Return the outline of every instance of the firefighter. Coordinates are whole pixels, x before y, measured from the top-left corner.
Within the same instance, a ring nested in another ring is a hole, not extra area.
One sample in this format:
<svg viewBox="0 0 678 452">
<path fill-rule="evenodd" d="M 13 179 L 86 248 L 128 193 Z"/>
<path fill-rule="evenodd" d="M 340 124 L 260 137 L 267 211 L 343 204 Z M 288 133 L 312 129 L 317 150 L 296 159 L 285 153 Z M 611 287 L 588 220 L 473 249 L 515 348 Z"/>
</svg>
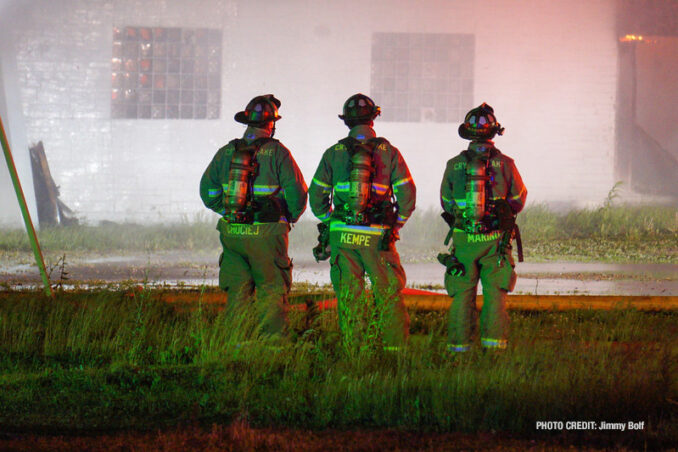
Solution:
<svg viewBox="0 0 678 452">
<path fill-rule="evenodd" d="M 317 260 L 330 259 L 330 276 L 338 301 L 339 324 L 345 344 L 351 346 L 370 340 L 394 351 L 406 343 L 409 330 L 409 319 L 401 294 L 406 278 L 395 244 L 399 237 L 399 232 L 415 208 L 416 189 L 408 168 L 400 152 L 384 138 L 378 137 L 373 128 L 373 121 L 380 113 L 380 109 L 368 96 L 359 93 L 348 98 L 339 117 L 350 130 L 348 136 L 325 151 L 312 180 L 309 191 L 310 206 L 314 215 L 319 219 L 320 245 L 313 250 Z M 367 307 L 364 302 L 365 274 L 370 278 L 375 305 Z"/>
<path fill-rule="evenodd" d="M 273 138 L 276 123 L 281 117 L 278 112 L 281 103 L 272 94 L 254 97 L 243 110 L 235 114 L 235 121 L 248 125 L 242 138 L 233 140 L 218 150 L 202 177 L 200 184 L 200 195 L 205 206 L 221 215 L 217 225 L 223 250 L 220 260 L 219 287 L 228 293 L 227 305 L 231 314 L 251 308 L 251 301 L 256 300 L 258 323 L 264 333 L 283 336 L 286 328 L 286 306 L 292 280 L 292 262 L 288 255 L 288 234 L 291 224 L 297 221 L 305 209 L 307 198 L 306 183 L 290 151 L 279 141 Z"/>
<path fill-rule="evenodd" d="M 469 111 L 458 130 L 460 136 L 470 141 L 469 148 L 447 162 L 441 186 L 441 203 L 444 211 L 443 216 L 451 227 L 445 245 L 452 239 L 449 254 L 439 254 L 438 259 L 446 266 L 445 286 L 448 293 L 453 299 L 448 315 L 448 350 L 452 352 L 463 352 L 469 349 L 475 324 L 475 305 L 478 281 L 482 282 L 483 294 L 483 305 L 480 316 L 480 342 L 484 349 L 500 350 L 506 348 L 509 322 L 506 310 L 506 296 L 515 287 L 516 277 L 511 241 L 517 233 L 519 261 L 523 258 L 515 217 L 522 209 L 525 203 L 527 192 L 513 159 L 501 153 L 494 145 L 492 140 L 496 134 L 502 135 L 504 130 L 497 121 L 492 107 L 485 103 Z"/>
</svg>

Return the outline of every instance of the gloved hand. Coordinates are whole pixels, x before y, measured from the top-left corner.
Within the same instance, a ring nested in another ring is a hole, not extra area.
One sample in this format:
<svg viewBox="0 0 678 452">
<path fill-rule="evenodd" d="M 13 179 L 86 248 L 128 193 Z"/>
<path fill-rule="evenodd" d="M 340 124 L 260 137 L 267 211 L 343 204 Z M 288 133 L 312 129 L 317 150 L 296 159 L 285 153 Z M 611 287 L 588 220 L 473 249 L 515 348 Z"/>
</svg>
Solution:
<svg viewBox="0 0 678 452">
<path fill-rule="evenodd" d="M 387 251 L 391 249 L 391 244 L 400 239 L 399 234 L 399 228 L 395 225 L 385 231 L 383 236 L 380 249 L 383 251 Z"/>
<path fill-rule="evenodd" d="M 331 254 L 331 250 L 329 242 L 329 226 L 325 223 L 320 223 L 316 226 L 319 232 L 318 241 L 318 245 L 312 249 L 313 255 L 317 262 L 325 260 L 329 258 Z"/>
<path fill-rule="evenodd" d="M 446 274 L 453 276 L 465 276 L 465 268 L 463 264 L 452 254 L 444 253 L 439 253 L 437 257 L 438 261 L 442 264 L 446 266 Z"/>
<path fill-rule="evenodd" d="M 515 224 L 516 218 L 508 202 L 504 199 L 499 199 L 494 202 L 494 206 L 495 212 L 497 216 L 498 222 L 498 229 L 504 231 L 508 231 L 512 230 Z"/>
</svg>

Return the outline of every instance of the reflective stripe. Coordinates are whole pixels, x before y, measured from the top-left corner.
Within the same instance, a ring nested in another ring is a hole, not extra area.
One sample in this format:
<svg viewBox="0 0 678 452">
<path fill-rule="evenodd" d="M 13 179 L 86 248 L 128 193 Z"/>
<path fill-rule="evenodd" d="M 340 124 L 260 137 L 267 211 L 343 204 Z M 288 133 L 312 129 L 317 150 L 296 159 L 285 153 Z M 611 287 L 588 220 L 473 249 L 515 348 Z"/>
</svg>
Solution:
<svg viewBox="0 0 678 452">
<path fill-rule="evenodd" d="M 221 215 L 225 215 L 226 214 L 226 210 L 227 209 L 223 208 L 219 211 L 217 212 Z"/>
<path fill-rule="evenodd" d="M 502 339 L 481 338 L 481 344 L 483 347 L 490 348 L 504 349 L 507 348 L 507 344 L 508 344 L 507 340 L 503 339 Z"/>
<path fill-rule="evenodd" d="M 251 224 L 255 225 L 270 224 L 275 222 L 262 222 L 254 221 Z M 281 216 L 278 221 L 278 223 L 288 223 L 288 220 L 283 216 Z"/>
<path fill-rule="evenodd" d="M 332 212 L 330 209 L 325 215 L 318 217 L 317 218 L 322 221 L 324 221 L 330 218 Z"/>
<path fill-rule="evenodd" d="M 454 200 L 444 197 L 446 196 L 441 196 L 442 201 L 446 203 L 450 204 L 454 203 Z"/>
<path fill-rule="evenodd" d="M 342 222 L 332 222 L 330 226 L 330 231 L 351 232 L 358 232 L 366 234 L 375 235 L 381 235 L 383 232 L 383 230 L 388 228 L 387 226 L 379 225 L 364 226 L 358 225 L 348 225 Z"/>
<path fill-rule="evenodd" d="M 334 190 L 337 191 L 348 191 L 350 186 L 349 182 L 340 182 L 342 183 L 338 183 L 334 186 Z"/>
<path fill-rule="evenodd" d="M 465 199 L 455 199 L 455 203 L 456 203 L 458 207 L 462 208 L 467 206 L 467 203 Z"/>
<path fill-rule="evenodd" d="M 226 193 L 228 192 L 228 184 L 222 184 L 223 192 Z"/>
<path fill-rule="evenodd" d="M 268 194 L 273 193 L 280 189 L 280 185 L 253 185 L 253 192 L 256 194 L 262 194 L 260 193 Z"/>
<path fill-rule="evenodd" d="M 255 225 L 259 225 L 273 224 L 277 223 L 273 221 L 269 222 L 264 222 L 254 221 L 251 223 L 230 223 L 224 218 L 221 219 L 228 225 L 229 224 L 236 224 L 240 225 L 240 224 L 248 226 Z M 281 216 L 277 222 L 278 223 L 283 223 L 287 224 L 288 220 L 283 216 Z M 226 211 L 227 210 L 223 209 L 218 213 L 222 216 L 226 214 Z M 257 235 L 255 234 L 249 234 L 252 235 Z"/>
<path fill-rule="evenodd" d="M 312 183 L 314 183 L 319 186 L 325 189 L 329 190 L 332 188 L 330 184 L 327 184 L 316 179 L 316 178 L 312 178 Z"/>
<path fill-rule="evenodd" d="M 470 345 L 468 344 L 448 344 L 447 347 L 447 351 L 450 352 L 466 352 L 470 349 Z"/>
<path fill-rule="evenodd" d="M 209 189 L 208 192 L 208 196 L 211 197 L 217 197 L 223 193 L 223 190 L 219 188 L 220 189 Z"/>
<path fill-rule="evenodd" d="M 373 183 L 372 186 L 372 190 L 376 192 L 378 194 L 384 194 L 388 191 L 389 187 L 388 185 Z"/>
<path fill-rule="evenodd" d="M 520 192 L 516 195 L 511 197 L 510 199 L 516 200 L 521 198 L 524 194 L 526 192 L 526 188 L 524 187 L 523 187 Z"/>
<path fill-rule="evenodd" d="M 394 187 L 397 187 L 405 184 L 412 181 L 412 179 L 411 177 L 407 177 L 407 178 L 402 179 L 394 183 Z"/>
<path fill-rule="evenodd" d="M 397 220 L 397 221 L 401 222 L 405 222 L 409 217 L 410 216 L 406 217 L 401 215 L 398 215 Z"/>
</svg>

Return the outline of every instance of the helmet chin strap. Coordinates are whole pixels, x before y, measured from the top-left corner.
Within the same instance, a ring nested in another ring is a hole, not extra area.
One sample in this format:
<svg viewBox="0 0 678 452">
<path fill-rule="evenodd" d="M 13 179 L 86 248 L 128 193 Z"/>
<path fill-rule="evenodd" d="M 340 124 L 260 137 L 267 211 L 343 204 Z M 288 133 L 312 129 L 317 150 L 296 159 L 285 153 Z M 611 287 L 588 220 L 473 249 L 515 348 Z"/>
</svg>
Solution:
<svg viewBox="0 0 678 452">
<path fill-rule="evenodd" d="M 273 138 L 275 134 L 276 130 L 276 126 L 275 122 L 272 122 L 271 132 L 270 134 L 270 138 Z"/>
</svg>

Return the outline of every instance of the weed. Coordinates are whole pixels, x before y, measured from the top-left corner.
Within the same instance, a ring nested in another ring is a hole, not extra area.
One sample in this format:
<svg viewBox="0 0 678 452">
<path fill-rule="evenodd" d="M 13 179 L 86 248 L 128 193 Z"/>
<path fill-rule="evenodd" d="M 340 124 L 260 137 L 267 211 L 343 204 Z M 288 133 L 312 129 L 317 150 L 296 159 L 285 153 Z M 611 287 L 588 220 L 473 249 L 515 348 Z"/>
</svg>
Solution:
<svg viewBox="0 0 678 452">
<path fill-rule="evenodd" d="M 55 264 L 48 267 L 48 275 L 47 277 L 48 281 L 52 281 L 52 274 L 55 269 L 58 269 L 59 275 L 57 282 L 52 285 L 53 290 L 58 291 L 63 291 L 63 287 L 65 282 L 69 280 L 68 276 L 68 272 L 66 270 L 66 254 L 63 254 L 56 262 Z"/>
<path fill-rule="evenodd" d="M 500 354 L 484 354 L 477 346 L 464 356 L 449 356 L 443 351 L 446 315 L 439 312 L 410 312 L 412 336 L 408 347 L 395 354 L 356 350 L 345 354 L 335 311 L 322 311 L 308 324 L 300 313 L 296 319 L 297 329 L 288 343 L 276 343 L 252 330 L 246 320 L 230 317 L 219 306 L 198 302 L 192 306 L 171 305 L 158 300 L 144 287 L 136 291 L 62 292 L 57 304 L 36 292 L 35 298 L 10 294 L 0 302 L 0 423 L 6 428 L 120 428 L 153 429 L 185 422 L 241 419 L 254 426 L 272 425 L 318 429 L 364 427 L 466 432 L 499 431 L 532 436 L 536 419 L 565 419 L 644 420 L 653 427 L 641 433 L 640 441 L 655 439 L 655 445 L 678 440 L 678 431 L 666 427 L 678 420 L 673 401 L 678 400 L 678 348 L 678 321 L 676 312 L 646 313 L 631 310 L 511 313 L 512 327 L 509 349 Z M 250 339 L 246 347 L 234 347 L 243 337 Z"/>
<path fill-rule="evenodd" d="M 617 203 L 620 184 L 616 183 L 599 209 L 577 209 L 556 213 L 543 204 L 532 204 L 518 215 L 517 221 L 520 227 L 527 260 L 579 259 L 616 261 L 623 260 L 630 254 L 634 260 L 642 262 L 676 262 L 678 258 L 676 246 L 678 230 L 678 206 L 623 205 Z M 43 250 L 51 254 L 78 253 L 155 253 L 163 251 L 178 250 L 195 253 L 219 250 L 218 234 L 212 222 L 203 217 L 168 225 L 107 224 L 96 226 L 77 225 L 39 230 L 39 237 Z M 441 219 L 439 209 L 416 210 L 401 232 L 401 240 L 397 243 L 404 261 L 434 261 L 448 230 L 446 223 Z M 293 255 L 311 257 L 311 249 L 316 241 L 317 232 L 314 221 L 304 219 L 295 225 L 290 234 L 290 250 Z M 24 230 L 18 229 L 4 229 L 0 235 L 0 254 L 16 261 L 18 251 L 28 255 L 31 249 Z M 590 245 L 605 241 L 605 250 Z"/>
</svg>

